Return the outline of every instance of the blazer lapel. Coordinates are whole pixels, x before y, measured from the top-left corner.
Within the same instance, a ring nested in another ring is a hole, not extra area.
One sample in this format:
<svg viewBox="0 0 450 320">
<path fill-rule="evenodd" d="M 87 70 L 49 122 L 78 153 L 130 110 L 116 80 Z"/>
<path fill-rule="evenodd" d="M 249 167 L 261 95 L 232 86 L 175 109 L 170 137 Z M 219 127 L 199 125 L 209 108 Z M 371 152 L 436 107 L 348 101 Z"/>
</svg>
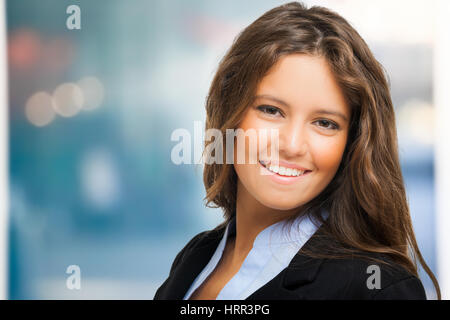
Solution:
<svg viewBox="0 0 450 320">
<path fill-rule="evenodd" d="M 306 291 L 301 289 L 307 284 L 311 283 L 315 280 L 323 259 L 312 258 L 304 254 L 301 250 L 306 249 L 313 252 L 319 245 L 324 244 L 323 229 L 322 225 L 307 242 L 303 246 L 291 261 L 287 267 L 271 280 L 246 298 L 246 300 L 265 300 L 269 299 L 290 300 L 296 300 L 306 298 Z M 198 275 L 210 260 L 223 236 L 225 230 L 225 226 L 221 228 L 213 230 L 202 237 L 196 245 L 185 252 L 181 260 L 166 281 L 161 287 L 158 294 L 158 299 L 171 300 L 182 300 L 190 286 Z"/>
<path fill-rule="evenodd" d="M 284 300 L 296 300 L 306 298 L 306 292 L 302 289 L 305 285 L 313 282 L 316 278 L 320 267 L 323 262 L 323 259 L 309 257 L 302 252 L 303 249 L 314 250 L 318 244 L 323 243 L 323 227 L 321 226 L 307 242 L 303 246 L 290 262 L 289 265 L 274 278 L 245 299 L 248 300 L 265 300 L 269 299 Z"/>
<path fill-rule="evenodd" d="M 195 279 L 207 264 L 210 260 L 216 249 L 225 231 L 225 227 L 212 231 L 199 240 L 199 243 L 185 252 L 181 260 L 163 285 L 159 299 L 170 300 L 182 300 L 184 296 Z"/>
</svg>

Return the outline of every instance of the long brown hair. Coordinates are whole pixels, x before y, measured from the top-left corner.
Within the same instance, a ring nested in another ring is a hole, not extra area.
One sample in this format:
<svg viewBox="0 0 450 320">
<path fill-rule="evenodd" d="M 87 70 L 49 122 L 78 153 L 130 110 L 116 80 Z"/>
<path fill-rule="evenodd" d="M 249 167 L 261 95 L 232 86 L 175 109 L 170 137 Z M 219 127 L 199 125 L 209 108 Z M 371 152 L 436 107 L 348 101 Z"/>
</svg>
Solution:
<svg viewBox="0 0 450 320">
<path fill-rule="evenodd" d="M 385 254 L 412 274 L 418 276 L 417 258 L 432 280 L 439 300 L 441 296 L 437 280 L 421 255 L 414 234 L 399 159 L 394 109 L 390 95 L 390 90 L 383 66 L 376 60 L 365 42 L 354 28 L 342 17 L 329 9 L 316 6 L 309 8 L 299 2 L 291 2 L 272 9 L 260 17 L 241 32 L 220 62 L 206 100 L 206 130 L 213 128 L 221 130 L 225 146 L 226 129 L 236 129 L 245 111 L 251 103 L 258 84 L 267 72 L 282 56 L 297 53 L 325 57 L 351 109 L 351 119 L 347 144 L 339 169 L 331 182 L 318 196 L 302 206 L 301 213 L 312 215 L 323 222 L 320 213 L 323 207 L 330 213 L 325 228 L 328 234 L 348 248 L 343 255 L 326 253 L 328 257 L 340 258 L 357 250 Z M 229 222 L 235 213 L 236 205 L 237 177 L 233 164 L 205 164 L 203 176 L 206 193 L 206 206 L 223 208 L 225 221 L 221 226 Z M 205 150 L 210 141 L 205 141 Z"/>
</svg>

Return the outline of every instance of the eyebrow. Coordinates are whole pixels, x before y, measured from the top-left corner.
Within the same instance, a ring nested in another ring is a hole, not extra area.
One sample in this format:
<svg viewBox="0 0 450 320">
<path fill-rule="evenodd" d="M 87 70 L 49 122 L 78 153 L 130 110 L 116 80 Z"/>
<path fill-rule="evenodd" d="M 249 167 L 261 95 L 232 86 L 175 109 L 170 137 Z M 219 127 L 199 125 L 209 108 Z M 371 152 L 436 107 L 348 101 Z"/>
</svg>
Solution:
<svg viewBox="0 0 450 320">
<path fill-rule="evenodd" d="M 286 107 L 290 108 L 290 105 L 284 101 L 276 97 L 269 95 L 266 94 L 262 95 L 257 95 L 253 98 L 256 100 L 257 99 L 266 99 L 271 100 L 280 104 Z M 348 118 L 343 114 L 341 112 L 328 110 L 326 109 L 320 109 L 315 111 L 315 113 L 322 114 L 326 114 L 333 115 L 341 117 L 344 121 L 348 121 Z"/>
</svg>

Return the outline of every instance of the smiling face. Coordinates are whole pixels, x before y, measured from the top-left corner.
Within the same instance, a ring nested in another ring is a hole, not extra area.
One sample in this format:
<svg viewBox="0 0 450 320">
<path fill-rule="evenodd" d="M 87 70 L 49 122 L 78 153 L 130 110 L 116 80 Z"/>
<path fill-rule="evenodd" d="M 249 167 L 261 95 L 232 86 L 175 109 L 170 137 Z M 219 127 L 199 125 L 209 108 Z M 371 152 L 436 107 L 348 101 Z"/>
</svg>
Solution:
<svg viewBox="0 0 450 320">
<path fill-rule="evenodd" d="M 234 167 L 238 177 L 238 201 L 253 201 L 269 209 L 286 211 L 295 209 L 307 203 L 321 193 L 331 181 L 339 168 L 346 145 L 351 114 L 343 94 L 334 78 L 326 60 L 321 57 L 298 54 L 291 54 L 280 59 L 260 82 L 256 91 L 254 103 L 248 107 L 239 126 L 242 130 L 254 129 L 257 133 L 263 129 L 267 130 L 278 129 L 278 161 L 270 157 L 271 144 L 275 143 L 268 134 L 267 144 L 261 148 L 258 142 L 257 154 L 251 154 L 254 150 L 245 143 L 245 154 L 248 159 L 255 158 L 264 162 L 265 166 L 259 163 L 248 163 L 240 164 L 235 160 Z M 300 176 L 291 176 L 301 174 L 301 168 L 311 170 Z M 243 145 L 235 144 L 235 153 Z M 289 169 L 298 167 L 296 172 Z"/>
</svg>

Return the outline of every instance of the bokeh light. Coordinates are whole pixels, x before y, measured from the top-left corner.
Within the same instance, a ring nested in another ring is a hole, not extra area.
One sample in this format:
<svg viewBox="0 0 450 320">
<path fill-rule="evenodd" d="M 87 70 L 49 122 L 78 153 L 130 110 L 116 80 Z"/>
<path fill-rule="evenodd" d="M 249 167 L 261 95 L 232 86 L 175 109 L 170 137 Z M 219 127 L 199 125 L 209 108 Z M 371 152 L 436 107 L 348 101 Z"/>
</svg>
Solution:
<svg viewBox="0 0 450 320">
<path fill-rule="evenodd" d="M 71 117 L 75 115 L 82 109 L 84 101 L 83 93 L 79 86 L 74 83 L 64 83 L 56 88 L 53 94 L 53 98 L 54 102 L 55 110 L 58 114 L 64 117 Z"/>
<path fill-rule="evenodd" d="M 54 120 L 55 116 L 54 105 L 52 98 L 50 94 L 42 91 L 36 93 L 29 98 L 26 104 L 25 110 L 25 114 L 29 122 L 38 127 L 42 127 L 47 125 Z"/>
<path fill-rule="evenodd" d="M 81 166 L 80 173 L 82 192 L 84 195 L 85 201 L 91 206 L 97 209 L 106 209 L 112 206 L 117 201 L 119 194 L 119 180 L 116 166 L 111 153 L 100 148 L 88 152 L 84 155 L 81 161 Z M 104 212 L 103 210 L 95 212 Z"/>
<path fill-rule="evenodd" d="M 434 108 L 430 103 L 417 99 L 411 99 L 403 105 L 401 109 L 397 111 L 398 124 L 399 128 L 398 129 L 400 134 L 407 137 L 417 143 L 430 146 L 434 144 Z"/>
<path fill-rule="evenodd" d="M 83 109 L 88 110 L 92 110 L 97 108 L 103 103 L 104 97 L 104 87 L 98 78 L 94 77 L 86 77 L 77 82 L 80 89 L 82 90 L 84 98 Z"/>
<path fill-rule="evenodd" d="M 8 57 L 10 65 L 14 67 L 19 68 L 25 69 L 30 67 L 34 65 L 39 58 L 41 49 L 41 43 L 40 38 L 36 31 L 31 29 L 23 28 L 24 29 L 19 29 L 12 34 L 8 43 Z"/>
</svg>

